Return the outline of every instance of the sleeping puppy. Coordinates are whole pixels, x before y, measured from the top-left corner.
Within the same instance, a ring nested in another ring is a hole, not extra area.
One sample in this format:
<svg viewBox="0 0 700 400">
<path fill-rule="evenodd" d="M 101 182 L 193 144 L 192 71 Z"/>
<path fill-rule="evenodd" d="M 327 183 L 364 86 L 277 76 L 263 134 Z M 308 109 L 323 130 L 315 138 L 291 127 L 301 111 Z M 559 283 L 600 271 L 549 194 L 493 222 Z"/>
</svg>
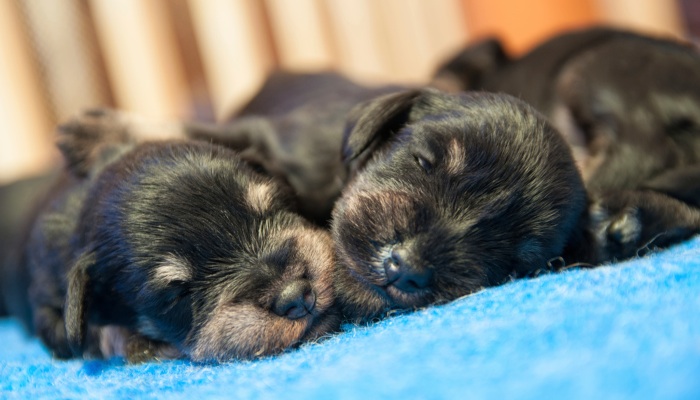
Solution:
<svg viewBox="0 0 700 400">
<path fill-rule="evenodd" d="M 581 181 L 566 145 L 538 113 L 525 104 L 509 96 L 475 93 L 452 96 L 433 91 L 425 90 L 384 96 L 354 109 L 344 146 L 344 160 L 349 169 L 349 180 L 334 208 L 332 226 L 340 267 L 336 280 L 336 290 L 347 314 L 367 319 L 392 309 L 409 309 L 452 300 L 486 287 L 500 284 L 512 277 L 524 277 L 547 267 L 548 261 L 560 255 L 569 236 L 574 232 L 584 208 L 585 196 Z"/>
<path fill-rule="evenodd" d="M 700 56 L 690 45 L 611 29 L 597 28 L 565 34 L 551 39 L 520 58 L 512 59 L 507 56 L 497 40 L 488 40 L 469 47 L 438 69 L 435 80 L 435 86 L 454 91 L 479 90 L 509 93 L 520 97 L 544 113 L 565 137 L 571 146 L 593 201 L 591 206 L 592 230 L 598 232 L 605 226 L 620 227 L 624 224 L 616 220 L 602 221 L 602 215 L 625 215 L 625 207 L 608 209 L 600 207 L 634 203 L 650 214 L 660 212 L 661 203 L 668 203 L 668 209 L 677 209 L 676 199 L 696 207 L 700 204 Z M 668 219 L 656 234 L 684 231 L 687 235 L 677 235 L 675 240 L 680 241 L 699 231 L 699 225 L 689 230 L 675 228 L 688 225 L 685 212 L 679 212 L 676 219 Z M 612 228 L 612 234 L 596 245 L 602 248 L 617 240 L 619 232 Z M 590 259 L 597 263 L 626 257 L 613 253 Z M 643 223 L 643 219 L 626 218 L 628 231 Z M 650 190 L 667 195 L 663 197 L 645 194 Z M 639 201 L 634 201 L 630 191 L 638 191 Z M 655 202 L 644 201 L 645 196 L 655 196 Z"/>
<path fill-rule="evenodd" d="M 71 171 L 62 178 L 33 225 L 23 258 L 31 279 L 28 291 L 35 331 L 58 358 L 123 355 L 133 362 L 156 358 L 185 357 L 195 361 L 222 361 L 253 358 L 276 353 L 301 342 L 312 340 L 337 327 L 338 319 L 332 308 L 334 297 L 332 285 L 334 260 L 331 236 L 291 211 L 289 195 L 281 184 L 252 170 L 231 150 L 201 142 L 171 141 L 136 143 L 122 129 L 114 128 L 102 112 L 90 112 L 62 127 L 59 145 Z"/>
<path fill-rule="evenodd" d="M 363 88 L 335 75 L 286 76 L 273 78 L 239 116 L 223 127 L 188 126 L 189 135 L 221 143 L 260 155 L 268 170 L 286 171 L 289 181 L 317 174 L 319 181 L 333 184 L 321 202 L 306 205 L 313 210 L 334 203 L 331 224 L 338 260 L 335 280 L 337 297 L 347 319 L 367 320 L 394 309 L 409 309 L 452 300 L 487 286 L 498 285 L 513 276 L 523 276 L 547 267 L 547 261 L 561 255 L 568 237 L 573 233 L 585 207 L 585 191 L 569 150 L 559 134 L 533 108 L 511 96 L 479 93 L 452 95 L 429 89 Z M 304 168 L 287 169 L 295 161 Z M 301 144 L 310 148 L 297 151 Z M 299 141 L 286 139 L 305 136 Z"/>
</svg>

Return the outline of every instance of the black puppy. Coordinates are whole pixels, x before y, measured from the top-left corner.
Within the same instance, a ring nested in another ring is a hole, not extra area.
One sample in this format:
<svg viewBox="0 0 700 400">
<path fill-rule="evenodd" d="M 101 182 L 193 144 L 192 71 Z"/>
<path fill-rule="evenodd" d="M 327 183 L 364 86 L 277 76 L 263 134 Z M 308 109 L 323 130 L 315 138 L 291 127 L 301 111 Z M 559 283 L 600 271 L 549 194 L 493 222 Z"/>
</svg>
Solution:
<svg viewBox="0 0 700 400">
<path fill-rule="evenodd" d="M 237 118 L 224 127 L 187 126 L 191 135 L 235 147 L 262 159 L 264 169 L 285 172 L 295 189 L 307 184 L 306 176 L 320 176 L 322 201 L 307 203 L 307 209 L 325 210 L 335 202 L 331 225 L 337 251 L 336 292 L 347 318 L 368 319 L 392 309 L 408 309 L 451 300 L 485 287 L 500 284 L 512 276 L 524 276 L 546 267 L 549 259 L 560 256 L 585 207 L 585 193 L 567 144 L 539 113 L 523 102 L 506 95 L 480 94 L 449 95 L 435 90 L 401 90 L 397 88 L 364 88 L 340 77 L 329 74 L 305 76 L 286 75 L 273 78 Z"/>
<path fill-rule="evenodd" d="M 30 277 L 29 295 L 35 331 L 57 357 L 125 355 L 130 361 L 158 357 L 185 357 L 198 361 L 220 361 L 269 355 L 306 340 L 312 340 L 337 327 L 338 319 L 331 308 L 334 298 L 332 285 L 334 257 L 331 236 L 290 211 L 290 196 L 278 182 L 255 172 L 231 150 L 201 142 L 168 141 L 137 144 L 104 113 L 93 111 L 62 127 L 60 142 L 70 173 L 63 176 L 34 223 L 22 259 Z"/>
<path fill-rule="evenodd" d="M 700 54 L 689 45 L 611 29 L 598 28 L 564 34 L 551 39 L 520 58 L 512 59 L 507 56 L 497 40 L 487 40 L 467 48 L 441 67 L 436 74 L 435 86 L 455 91 L 480 90 L 509 93 L 520 97 L 547 115 L 571 145 L 592 199 L 592 230 L 602 241 L 594 246 L 605 248 L 612 244 L 627 247 L 646 243 L 659 235 L 666 237 L 671 244 L 699 231 L 700 226 L 690 224 L 686 212 L 679 212 L 676 218 L 665 218 L 666 224 L 654 224 L 659 229 L 632 241 L 624 232 L 645 224 L 643 218 L 630 217 L 626 209 L 638 209 L 637 216 L 664 213 L 665 203 L 670 211 L 678 207 L 673 197 L 693 206 L 700 205 L 700 70 Z M 604 251 L 588 260 L 596 263 L 623 258 L 627 255 Z M 659 192 L 669 197 L 645 194 L 649 190 Z M 654 196 L 655 202 L 645 201 L 646 196 Z M 606 209 L 614 204 L 622 208 Z M 607 229 L 608 235 L 597 235 Z M 606 220 L 603 215 L 614 217 Z"/>
</svg>

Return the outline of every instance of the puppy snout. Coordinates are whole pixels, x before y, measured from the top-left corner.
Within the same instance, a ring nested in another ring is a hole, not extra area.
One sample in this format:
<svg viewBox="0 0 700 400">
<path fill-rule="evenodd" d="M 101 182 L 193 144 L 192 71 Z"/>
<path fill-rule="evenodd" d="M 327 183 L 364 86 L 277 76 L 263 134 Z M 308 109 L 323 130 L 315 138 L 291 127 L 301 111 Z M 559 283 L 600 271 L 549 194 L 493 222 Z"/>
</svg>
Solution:
<svg viewBox="0 0 700 400">
<path fill-rule="evenodd" d="M 278 315 L 291 319 L 297 319 L 305 316 L 310 313 L 314 309 L 316 301 L 316 296 L 309 282 L 305 280 L 296 280 L 287 285 L 282 291 L 276 300 L 273 306 L 273 312 Z"/>
<path fill-rule="evenodd" d="M 387 279 L 387 283 L 404 292 L 414 292 L 428 287 L 432 280 L 432 270 L 413 259 L 409 250 L 405 248 L 394 248 L 389 256 L 384 259 L 383 264 Z"/>
</svg>

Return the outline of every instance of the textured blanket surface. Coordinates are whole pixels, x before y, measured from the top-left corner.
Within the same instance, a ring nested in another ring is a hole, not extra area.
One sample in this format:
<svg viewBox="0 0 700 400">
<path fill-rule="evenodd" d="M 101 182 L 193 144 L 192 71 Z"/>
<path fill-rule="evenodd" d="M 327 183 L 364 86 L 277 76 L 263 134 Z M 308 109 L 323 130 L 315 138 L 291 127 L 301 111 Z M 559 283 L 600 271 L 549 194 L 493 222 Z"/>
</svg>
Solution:
<svg viewBox="0 0 700 400">
<path fill-rule="evenodd" d="M 161 398 L 165 399 L 246 398 L 337 398 L 404 398 L 408 399 L 473 398 L 687 399 L 700 399 L 700 237 L 668 250 L 628 262 L 590 270 L 575 270 L 517 281 L 483 291 L 448 304 L 395 316 L 367 326 L 346 326 L 343 332 L 318 343 L 306 345 L 275 357 L 251 362 L 235 362 L 223 365 L 198 365 L 182 361 L 127 365 L 120 359 L 101 361 L 54 361 L 36 339 L 27 337 L 12 319 L 0 320 L 0 398 L 32 399 L 47 398 Z"/>
</svg>

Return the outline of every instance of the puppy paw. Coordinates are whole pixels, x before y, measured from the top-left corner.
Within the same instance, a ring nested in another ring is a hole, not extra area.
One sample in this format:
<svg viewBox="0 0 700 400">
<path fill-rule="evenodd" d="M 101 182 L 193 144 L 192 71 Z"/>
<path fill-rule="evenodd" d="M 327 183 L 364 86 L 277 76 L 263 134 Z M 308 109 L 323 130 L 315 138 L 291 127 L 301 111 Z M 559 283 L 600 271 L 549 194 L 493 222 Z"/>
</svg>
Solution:
<svg viewBox="0 0 700 400">
<path fill-rule="evenodd" d="M 58 129 L 61 134 L 75 137 L 74 141 L 83 141 L 85 142 L 98 140 L 119 139 L 126 137 L 130 126 L 130 118 L 127 113 L 107 108 L 92 108 L 77 114 L 64 123 L 59 125 Z"/>
<path fill-rule="evenodd" d="M 117 148 L 148 139 L 175 138 L 184 137 L 182 124 L 178 122 L 167 121 L 152 119 L 121 111 L 105 108 L 94 108 L 83 111 L 58 127 L 58 147 L 62 152 L 69 170 L 79 177 L 86 176 L 94 165 L 109 158 L 110 154 Z"/>
<path fill-rule="evenodd" d="M 157 361 L 169 359 L 176 359 L 182 357 L 181 353 L 168 343 L 152 340 L 135 334 L 128 338 L 126 343 L 124 356 L 129 363 L 135 364 L 153 361 Z"/>
<path fill-rule="evenodd" d="M 129 138 L 127 126 L 123 123 L 119 112 L 107 109 L 90 109 L 72 118 L 66 122 L 58 126 L 59 137 L 57 143 L 64 157 L 68 170 L 78 177 L 86 177 L 95 164 L 106 154 L 106 150 L 112 148 L 118 144 L 128 144 Z"/>
<path fill-rule="evenodd" d="M 75 135 L 85 139 L 95 139 L 112 141 L 160 139 L 185 138 L 184 124 L 180 122 L 148 117 L 120 110 L 105 108 L 95 108 L 85 110 L 58 127 L 62 133 Z"/>
<path fill-rule="evenodd" d="M 608 262 L 643 256 L 651 252 L 668 247 L 686 240 L 700 232 L 700 210 L 693 208 L 682 202 L 659 193 L 648 191 L 622 191 L 604 195 L 592 204 L 590 211 L 593 231 L 598 251 L 598 263 Z"/>
<path fill-rule="evenodd" d="M 627 248 L 634 245 L 639 242 L 642 231 L 642 225 L 639 216 L 638 208 L 632 207 L 627 207 L 611 218 L 605 230 L 605 238 L 609 245 L 621 248 Z"/>
</svg>

